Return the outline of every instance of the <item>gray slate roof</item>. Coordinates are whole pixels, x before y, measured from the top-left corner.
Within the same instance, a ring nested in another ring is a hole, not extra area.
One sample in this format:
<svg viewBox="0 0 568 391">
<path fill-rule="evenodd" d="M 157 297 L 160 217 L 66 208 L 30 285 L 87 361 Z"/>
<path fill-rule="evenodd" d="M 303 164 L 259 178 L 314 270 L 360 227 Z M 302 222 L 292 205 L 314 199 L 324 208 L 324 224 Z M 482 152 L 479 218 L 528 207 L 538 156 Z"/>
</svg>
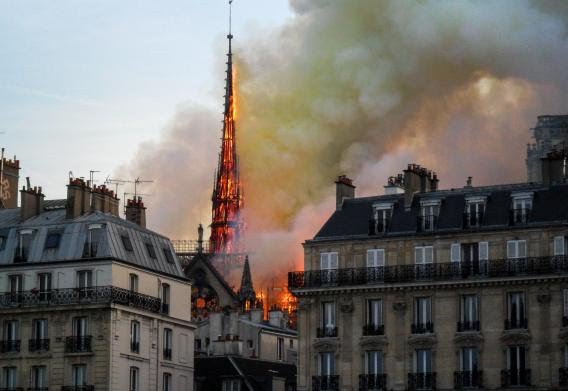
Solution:
<svg viewBox="0 0 568 391">
<path fill-rule="evenodd" d="M 384 202 L 394 202 L 393 213 L 387 231 L 383 236 L 416 235 L 418 227 L 418 219 L 421 200 L 430 199 L 440 199 L 441 203 L 437 226 L 434 233 L 453 232 L 463 230 L 463 216 L 466 204 L 466 196 L 486 196 L 486 205 L 483 222 L 479 229 L 497 229 L 509 227 L 509 219 L 512 202 L 511 194 L 517 192 L 533 192 L 533 202 L 527 226 L 534 226 L 550 224 L 568 223 L 568 184 L 554 185 L 547 187 L 540 184 L 530 183 L 477 187 L 468 187 L 416 194 L 409 210 L 404 207 L 404 194 L 358 198 L 345 200 L 340 211 L 335 211 L 315 236 L 313 240 L 323 240 L 343 238 L 362 238 L 369 237 L 369 222 L 373 217 L 373 204 Z"/>
<path fill-rule="evenodd" d="M 152 231 L 120 218 L 107 213 L 95 212 L 83 215 L 73 219 L 66 219 L 66 211 L 64 207 L 64 200 L 52 200 L 44 202 L 44 210 L 40 215 L 21 221 L 19 208 L 0 210 L 0 238 L 4 238 L 5 244 L 0 245 L 0 266 L 13 264 L 14 258 L 18 245 L 18 232 L 23 229 L 33 229 L 33 237 L 27 263 L 34 263 L 68 261 L 84 259 L 88 262 L 83 253 L 89 229 L 90 224 L 102 224 L 102 238 L 97 250 L 96 258 L 112 258 L 124 261 L 154 271 L 185 278 L 178 260 L 169 239 Z M 44 249 L 47 235 L 53 232 L 62 233 L 58 248 Z M 120 236 L 129 236 L 134 251 L 126 251 Z M 145 244 L 152 245 L 155 251 L 156 259 L 151 258 Z M 173 262 L 169 262 L 166 258 L 165 252 L 170 252 Z"/>
</svg>

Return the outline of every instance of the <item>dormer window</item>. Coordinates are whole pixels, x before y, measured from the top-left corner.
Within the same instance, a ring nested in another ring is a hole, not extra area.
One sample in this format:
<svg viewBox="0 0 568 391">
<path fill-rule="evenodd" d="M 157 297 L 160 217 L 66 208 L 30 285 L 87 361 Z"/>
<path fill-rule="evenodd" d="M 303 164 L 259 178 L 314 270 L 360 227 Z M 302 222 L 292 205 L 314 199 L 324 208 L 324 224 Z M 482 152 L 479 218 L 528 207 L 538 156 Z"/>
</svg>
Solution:
<svg viewBox="0 0 568 391">
<path fill-rule="evenodd" d="M 14 263 L 27 262 L 29 255 L 33 234 L 33 230 L 29 229 L 25 229 L 18 232 L 18 242 L 14 258 Z"/>
<path fill-rule="evenodd" d="M 424 200 L 426 201 L 421 201 L 420 206 L 419 226 L 419 230 L 424 231 L 432 231 L 436 228 L 437 222 L 440 206 L 440 200 Z"/>
<path fill-rule="evenodd" d="M 88 230 L 83 252 L 83 258 L 91 258 L 96 257 L 98 252 L 100 243 L 102 239 L 102 235 L 103 225 L 101 224 L 91 224 L 88 226 Z"/>
<path fill-rule="evenodd" d="M 127 234 L 121 236 L 121 239 L 124 249 L 129 252 L 133 252 L 134 251 L 130 238 Z"/>
<path fill-rule="evenodd" d="M 393 203 L 380 203 L 373 205 L 374 211 L 374 218 L 371 222 L 369 235 L 374 235 L 379 233 L 383 233 L 387 232 L 392 215 Z"/>
<path fill-rule="evenodd" d="M 464 228 L 480 227 L 482 223 L 485 210 L 485 204 L 486 200 L 485 197 L 474 197 L 470 198 L 466 198 L 466 207 L 464 217 Z"/>
<path fill-rule="evenodd" d="M 532 206 L 533 193 L 517 193 L 512 195 L 511 225 L 527 224 Z"/>
</svg>

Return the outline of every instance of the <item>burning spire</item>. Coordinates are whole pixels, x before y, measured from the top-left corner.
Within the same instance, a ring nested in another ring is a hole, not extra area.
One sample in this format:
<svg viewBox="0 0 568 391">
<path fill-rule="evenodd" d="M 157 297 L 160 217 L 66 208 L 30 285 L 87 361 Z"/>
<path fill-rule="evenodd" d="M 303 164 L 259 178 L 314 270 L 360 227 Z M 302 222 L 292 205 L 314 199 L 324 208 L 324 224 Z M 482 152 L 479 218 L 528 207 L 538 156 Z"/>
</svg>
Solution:
<svg viewBox="0 0 568 391">
<path fill-rule="evenodd" d="M 234 80 L 231 43 L 233 36 L 231 32 L 231 0 L 229 4 L 229 32 L 228 36 L 229 48 L 227 55 L 227 64 L 225 94 L 223 129 L 221 148 L 212 197 L 212 216 L 210 246 L 211 252 L 215 254 L 235 254 L 241 252 L 240 237 L 243 225 L 240 215 L 240 211 L 243 206 L 242 190 L 239 175 L 238 159 L 236 150 L 235 127 L 235 119 L 236 109 L 234 91 Z"/>
</svg>

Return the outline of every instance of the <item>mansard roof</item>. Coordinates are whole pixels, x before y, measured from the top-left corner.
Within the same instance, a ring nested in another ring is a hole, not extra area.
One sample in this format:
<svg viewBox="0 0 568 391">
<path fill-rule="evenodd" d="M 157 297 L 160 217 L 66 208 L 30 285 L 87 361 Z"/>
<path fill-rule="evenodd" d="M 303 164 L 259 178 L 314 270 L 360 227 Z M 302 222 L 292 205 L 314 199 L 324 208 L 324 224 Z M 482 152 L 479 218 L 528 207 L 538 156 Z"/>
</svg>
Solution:
<svg viewBox="0 0 568 391">
<path fill-rule="evenodd" d="M 548 186 L 532 183 L 515 184 L 477 187 L 468 187 L 423 193 L 416 193 L 409 209 L 404 206 L 404 194 L 399 194 L 346 199 L 341 209 L 334 212 L 314 237 L 313 241 L 378 237 L 369 235 L 369 223 L 374 215 L 374 205 L 380 203 L 393 203 L 392 214 L 386 233 L 381 233 L 381 237 L 392 237 L 404 235 L 417 235 L 421 201 L 432 200 L 440 200 L 440 208 L 435 231 L 419 233 L 424 235 L 464 231 L 463 220 L 467 197 L 482 197 L 486 200 L 484 218 L 479 230 L 509 229 L 510 216 L 512 205 L 512 194 L 525 192 L 532 193 L 533 201 L 527 224 L 522 227 L 540 226 L 554 224 L 568 224 L 568 183 Z"/>
<path fill-rule="evenodd" d="M 71 219 L 66 218 L 65 200 L 44 201 L 42 212 L 38 215 L 22 221 L 19 208 L 7 209 L 0 210 L 0 266 L 12 265 L 18 246 L 18 233 L 23 230 L 32 230 L 32 236 L 28 258 L 25 264 L 82 260 L 88 263 L 94 259 L 102 259 L 106 258 L 120 260 L 153 271 L 186 279 L 169 239 L 157 233 L 116 216 L 96 211 Z M 85 244 L 88 236 L 89 228 L 92 224 L 99 224 L 102 229 L 101 239 L 94 258 L 87 258 L 84 253 Z M 60 234 L 59 243 L 55 248 L 46 248 L 46 237 L 52 233 Z M 128 238 L 131 244 L 131 249 L 127 249 L 123 241 L 123 237 Z M 148 246 L 153 248 L 155 254 L 150 254 Z"/>
</svg>

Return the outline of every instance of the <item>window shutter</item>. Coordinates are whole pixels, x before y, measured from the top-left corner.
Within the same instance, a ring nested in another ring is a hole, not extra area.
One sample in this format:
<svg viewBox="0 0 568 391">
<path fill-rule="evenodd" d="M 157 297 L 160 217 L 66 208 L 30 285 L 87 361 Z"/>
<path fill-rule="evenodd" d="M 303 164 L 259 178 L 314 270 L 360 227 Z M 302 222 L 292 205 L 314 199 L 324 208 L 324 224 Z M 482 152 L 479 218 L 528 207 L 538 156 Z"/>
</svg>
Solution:
<svg viewBox="0 0 568 391">
<path fill-rule="evenodd" d="M 521 240 L 517 242 L 517 253 L 519 258 L 523 258 L 527 256 L 526 240 Z"/>
<path fill-rule="evenodd" d="M 376 253 L 375 266 L 384 266 L 385 262 L 385 250 L 383 249 L 379 249 L 375 251 L 377 252 Z"/>
<path fill-rule="evenodd" d="M 451 244 L 451 262 L 460 262 L 461 258 L 460 250 L 461 248 L 459 243 L 455 243 L 457 244 Z"/>
<path fill-rule="evenodd" d="M 478 246 L 479 250 L 479 260 L 487 260 L 489 259 L 488 248 L 488 242 L 479 242 Z"/>
<path fill-rule="evenodd" d="M 329 269 L 337 269 L 338 267 L 338 253 L 334 252 L 329 254 L 330 258 L 329 259 Z"/>
<path fill-rule="evenodd" d="M 554 238 L 554 255 L 556 256 L 565 255 L 565 237 L 563 236 L 557 236 L 555 237 Z"/>
<path fill-rule="evenodd" d="M 424 248 L 422 247 L 415 247 L 415 263 L 418 264 L 422 264 L 423 262 L 423 252 Z"/>
<path fill-rule="evenodd" d="M 424 248 L 424 263 L 432 263 L 433 261 L 433 247 L 431 246 L 429 246 Z"/>
<path fill-rule="evenodd" d="M 367 250 L 367 267 L 374 267 L 375 265 L 375 251 L 373 250 Z"/>
<path fill-rule="evenodd" d="M 507 244 L 507 258 L 511 259 L 512 258 L 517 258 L 517 252 L 516 241 L 508 241 Z"/>
<path fill-rule="evenodd" d="M 329 269 L 329 253 L 321 253 L 320 256 L 321 266 L 321 270 L 324 270 Z"/>
</svg>

